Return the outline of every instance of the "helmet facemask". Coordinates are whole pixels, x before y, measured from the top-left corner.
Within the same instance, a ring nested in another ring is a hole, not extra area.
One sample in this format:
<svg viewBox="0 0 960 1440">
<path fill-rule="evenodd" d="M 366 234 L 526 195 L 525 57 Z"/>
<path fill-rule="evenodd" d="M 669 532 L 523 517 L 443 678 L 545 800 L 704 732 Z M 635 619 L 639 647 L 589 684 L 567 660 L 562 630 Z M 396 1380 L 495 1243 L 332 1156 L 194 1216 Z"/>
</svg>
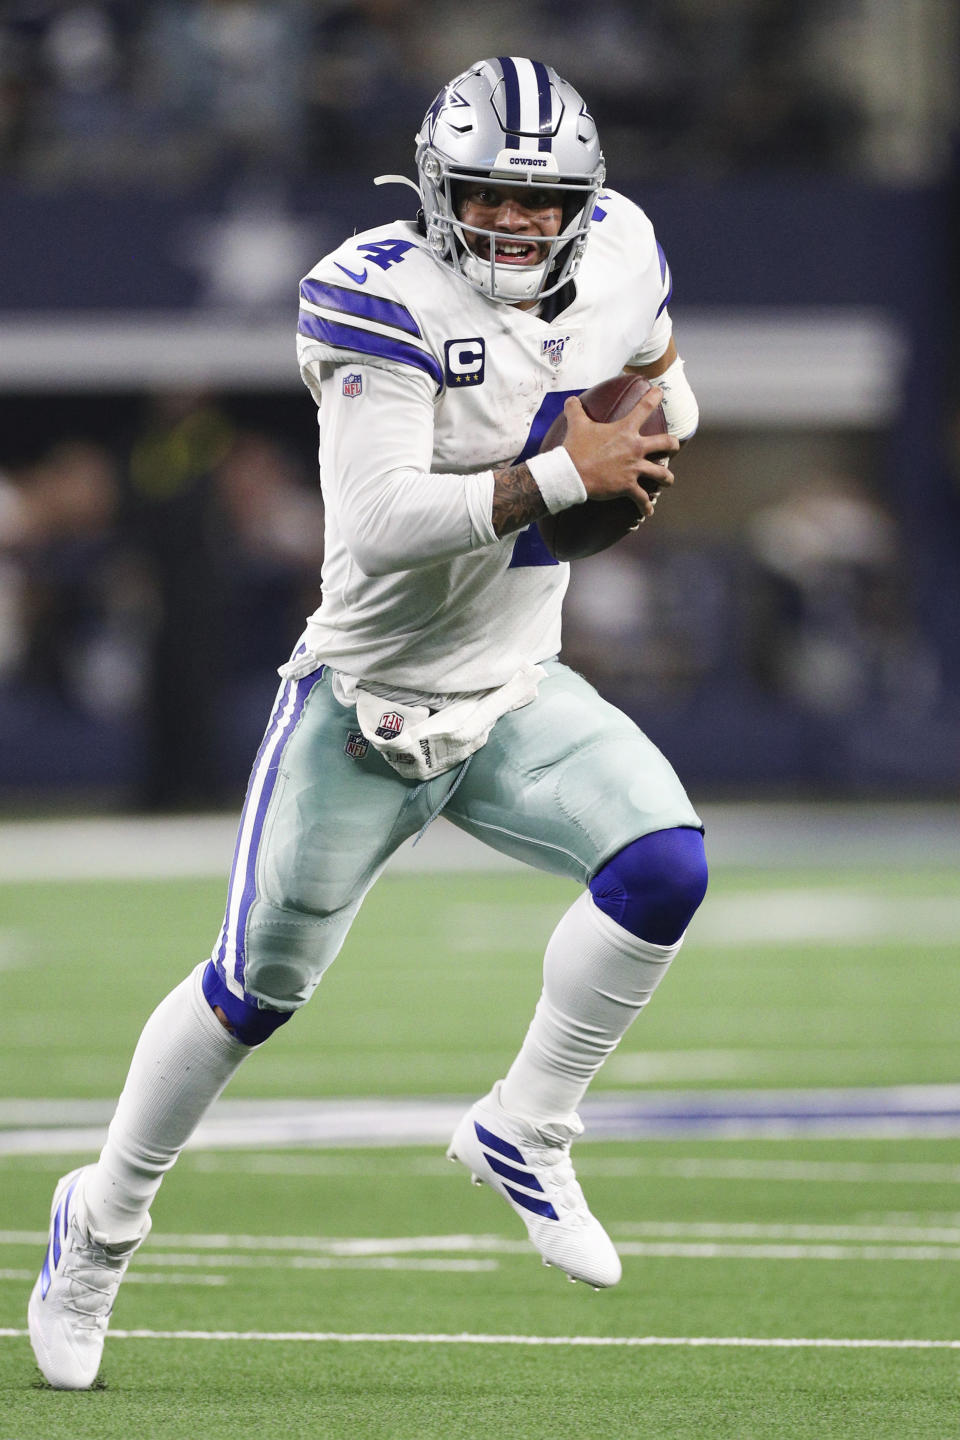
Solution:
<svg viewBox="0 0 960 1440">
<path fill-rule="evenodd" d="M 423 187 L 428 240 L 435 253 L 446 261 L 473 286 L 491 298 L 505 303 L 536 302 L 560 289 L 575 273 L 583 256 L 595 202 L 603 178 L 590 182 L 563 179 L 537 171 L 524 175 L 499 173 L 495 170 L 481 172 L 447 168 L 438 155 L 428 153 L 417 158 Z M 487 183 L 499 190 L 513 192 L 521 205 L 532 191 L 550 191 L 562 210 L 561 228 L 557 236 L 517 235 L 467 224 L 460 218 L 460 198 L 464 183 Z M 537 245 L 540 257 L 536 263 L 522 266 L 496 263 L 496 245 L 506 239 L 524 239 Z M 477 255 L 474 242 L 479 239 L 488 241 L 489 256 Z"/>
</svg>

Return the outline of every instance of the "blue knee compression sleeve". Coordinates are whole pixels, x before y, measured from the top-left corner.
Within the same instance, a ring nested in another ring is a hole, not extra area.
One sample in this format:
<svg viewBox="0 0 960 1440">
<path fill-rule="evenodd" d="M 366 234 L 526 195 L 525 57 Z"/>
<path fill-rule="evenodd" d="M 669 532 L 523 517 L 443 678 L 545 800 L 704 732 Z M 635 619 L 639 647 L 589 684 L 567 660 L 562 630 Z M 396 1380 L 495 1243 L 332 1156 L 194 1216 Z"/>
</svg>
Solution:
<svg viewBox="0 0 960 1440">
<path fill-rule="evenodd" d="M 212 1009 L 217 1006 L 222 1010 L 236 1039 L 248 1046 L 260 1045 L 280 1026 L 292 1017 L 293 1011 L 279 1011 L 260 1008 L 255 1001 L 246 1001 L 236 996 L 220 977 L 212 960 L 207 965 L 202 978 L 202 987 L 205 998 Z"/>
<path fill-rule="evenodd" d="M 633 935 L 656 945 L 671 945 L 680 939 L 705 894 L 707 883 L 707 868 L 702 834 L 694 828 L 678 827 L 644 835 L 626 846 L 601 868 L 589 883 L 589 889 L 598 908 Z"/>
</svg>

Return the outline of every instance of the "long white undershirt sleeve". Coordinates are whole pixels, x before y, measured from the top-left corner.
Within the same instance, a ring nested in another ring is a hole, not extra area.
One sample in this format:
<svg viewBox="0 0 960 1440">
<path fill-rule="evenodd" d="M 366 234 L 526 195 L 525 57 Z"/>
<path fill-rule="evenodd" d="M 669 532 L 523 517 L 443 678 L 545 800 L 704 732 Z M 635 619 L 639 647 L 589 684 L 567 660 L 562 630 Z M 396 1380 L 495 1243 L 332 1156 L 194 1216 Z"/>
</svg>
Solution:
<svg viewBox="0 0 960 1440">
<path fill-rule="evenodd" d="M 370 577 L 424 567 L 496 543 L 492 514 L 494 480 L 492 468 L 471 474 L 432 473 L 434 381 L 412 366 L 400 371 L 367 364 L 338 365 L 313 361 L 303 368 L 311 391 L 320 401 L 321 438 L 320 461 L 325 504 L 335 519 L 337 532 L 359 569 Z M 344 383 L 347 376 L 359 376 L 360 387 Z"/>
</svg>

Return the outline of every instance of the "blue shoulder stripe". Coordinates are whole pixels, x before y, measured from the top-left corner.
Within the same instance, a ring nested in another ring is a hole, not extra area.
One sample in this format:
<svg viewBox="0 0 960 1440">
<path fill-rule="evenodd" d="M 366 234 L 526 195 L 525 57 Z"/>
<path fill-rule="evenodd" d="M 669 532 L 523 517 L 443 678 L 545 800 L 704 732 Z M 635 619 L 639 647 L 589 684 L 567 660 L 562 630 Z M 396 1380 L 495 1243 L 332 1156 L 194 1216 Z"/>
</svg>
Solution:
<svg viewBox="0 0 960 1440">
<path fill-rule="evenodd" d="M 301 297 L 310 303 L 360 318 L 366 318 L 405 332 L 422 339 L 420 330 L 408 309 L 400 304 L 380 297 L 307 277 L 301 281 L 300 290 Z"/>
<path fill-rule="evenodd" d="M 672 273 L 671 273 L 668 291 L 657 310 L 657 318 L 662 313 L 669 303 L 672 297 L 673 292 Z"/>
<path fill-rule="evenodd" d="M 428 373 L 440 389 L 443 383 L 443 372 L 436 358 L 431 354 L 405 342 L 362 329 L 327 320 L 308 311 L 301 310 L 298 327 L 299 333 L 338 348 L 409 364 Z"/>
<path fill-rule="evenodd" d="M 673 284 L 672 273 L 669 269 L 664 251 L 657 241 L 657 249 L 660 266 L 661 280 L 668 285 L 667 293 L 657 311 L 657 318 L 671 301 L 673 290 Z"/>
</svg>

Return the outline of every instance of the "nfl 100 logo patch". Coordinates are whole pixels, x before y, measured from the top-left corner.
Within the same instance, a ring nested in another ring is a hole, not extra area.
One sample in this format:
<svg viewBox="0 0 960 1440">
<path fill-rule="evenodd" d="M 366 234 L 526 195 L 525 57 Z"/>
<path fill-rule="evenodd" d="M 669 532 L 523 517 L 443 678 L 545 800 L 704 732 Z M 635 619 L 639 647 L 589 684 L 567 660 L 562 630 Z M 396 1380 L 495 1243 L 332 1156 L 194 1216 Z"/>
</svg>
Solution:
<svg viewBox="0 0 960 1440">
<path fill-rule="evenodd" d="M 570 337 L 566 336 L 555 336 L 544 339 L 541 344 L 541 354 L 555 367 L 559 366 L 563 358 L 564 348 Z"/>
<path fill-rule="evenodd" d="M 366 755 L 370 744 L 361 731 L 350 731 L 347 736 L 344 748 L 345 753 L 353 758 L 362 759 Z"/>
<path fill-rule="evenodd" d="M 342 392 L 345 397 L 354 398 L 362 394 L 362 375 L 359 371 L 352 373 L 348 373 L 344 378 L 342 384 Z"/>
<path fill-rule="evenodd" d="M 374 733 L 379 737 L 385 739 L 391 739 L 402 731 L 404 724 L 404 717 L 396 712 L 384 712 L 381 717 Z"/>
</svg>

